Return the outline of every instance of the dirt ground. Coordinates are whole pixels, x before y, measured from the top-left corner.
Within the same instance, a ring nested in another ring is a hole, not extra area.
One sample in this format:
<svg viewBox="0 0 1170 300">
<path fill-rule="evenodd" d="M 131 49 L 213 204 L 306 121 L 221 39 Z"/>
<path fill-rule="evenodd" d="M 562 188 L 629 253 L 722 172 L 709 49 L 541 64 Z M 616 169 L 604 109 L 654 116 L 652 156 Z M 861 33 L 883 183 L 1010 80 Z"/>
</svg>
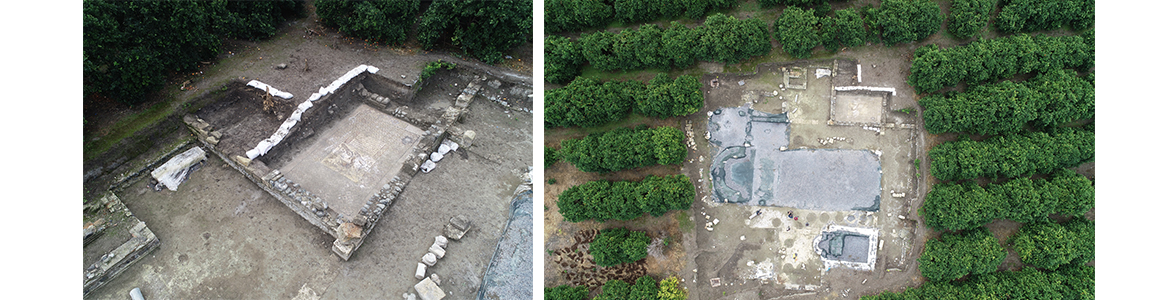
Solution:
<svg viewBox="0 0 1170 300">
<path fill-rule="evenodd" d="M 131 288 L 139 287 L 148 299 L 196 299 L 219 298 L 265 299 L 279 298 L 322 299 L 397 298 L 412 289 L 416 263 L 450 218 L 461 213 L 471 218 L 472 228 L 462 240 L 449 243 L 446 256 L 427 272 L 438 274 L 449 299 L 473 299 L 508 217 L 512 194 L 532 165 L 532 99 L 512 96 L 512 89 L 531 90 L 530 43 L 511 54 L 518 57 L 494 67 L 437 52 L 420 51 L 416 48 L 368 45 L 319 26 L 311 17 L 290 22 L 277 36 L 262 42 L 232 41 L 220 58 L 168 87 L 181 102 L 214 93 L 233 80 L 258 80 L 294 95 L 291 100 L 275 99 L 283 106 L 298 103 L 360 63 L 380 67 L 378 74 L 405 83 L 414 83 L 423 65 L 434 60 L 452 61 L 473 73 L 487 73 L 506 79 L 498 90 L 487 86 L 474 98 L 460 127 L 477 132 L 475 142 L 441 161 L 433 172 L 415 176 L 350 260 L 343 262 L 329 250 L 333 238 L 306 221 L 214 156 L 176 192 L 151 190 L 141 178 L 119 193 L 126 205 L 156 233 L 163 244 L 110 283 L 89 295 L 92 299 L 124 299 Z M 120 118 L 144 109 L 86 103 L 86 140 L 109 132 L 104 129 Z M 415 96 L 422 101 L 455 96 L 470 79 L 470 75 L 453 72 L 437 77 Z M 183 130 L 169 139 L 188 139 L 191 135 Z M 189 89 L 179 90 L 181 81 L 190 79 Z M 105 187 L 87 182 L 87 190 Z M 290 66 L 283 70 L 273 67 L 283 62 Z M 118 164 L 135 158 L 115 158 Z"/>
<path fill-rule="evenodd" d="M 507 218 L 510 196 L 531 163 L 531 117 L 507 118 L 497 104 L 477 99 L 464 125 L 480 134 L 476 143 L 466 151 L 472 155 L 443 159 L 435 171 L 416 176 L 357 253 L 347 262 L 343 262 L 329 251 L 332 237 L 311 225 L 226 164 L 213 158 L 175 192 L 150 190 L 144 181 L 135 184 L 121 195 L 129 208 L 148 224 L 163 242 L 161 247 L 131 267 L 117 279 L 90 296 L 95 299 L 122 299 L 132 287 L 140 287 L 149 298 L 293 298 L 305 286 L 322 299 L 395 298 L 408 291 L 413 284 L 415 263 L 449 219 L 458 213 L 471 217 L 474 227 L 463 239 L 449 243 L 446 257 L 430 270 L 443 278 L 442 287 L 455 299 L 471 299 L 474 294 Z"/>
<path fill-rule="evenodd" d="M 921 182 L 915 174 L 913 159 L 923 156 L 921 130 L 916 117 L 895 111 L 906 107 L 917 107 L 912 90 L 904 82 L 909 70 L 909 46 L 891 47 L 876 46 L 845 50 L 834 57 L 855 60 L 862 65 L 860 82 L 856 82 L 857 67 L 842 64 L 832 81 L 834 86 L 856 85 L 895 88 L 898 92 L 889 98 L 884 108 L 885 122 L 895 124 L 896 128 L 881 128 L 882 134 L 859 126 L 829 126 L 829 94 L 809 93 L 818 89 L 828 91 L 828 81 L 809 76 L 807 89 L 796 99 L 794 89 L 782 90 L 775 85 L 780 81 L 779 67 L 792 64 L 832 68 L 833 61 L 783 62 L 778 65 L 761 65 L 758 74 L 725 74 L 717 70 L 703 77 L 706 105 L 699 113 L 686 117 L 685 121 L 694 124 L 698 151 L 691 151 L 684 171 L 696 181 L 700 199 L 692 210 L 694 234 L 686 235 L 687 264 L 684 284 L 694 297 L 702 299 L 766 299 L 780 297 L 793 297 L 797 299 L 852 299 L 886 290 L 897 290 L 922 283 L 915 262 L 926 235 L 914 208 L 921 204 L 921 194 L 916 191 Z M 746 102 L 752 102 L 753 108 L 771 113 L 788 112 L 791 119 L 791 148 L 831 148 L 882 150 L 882 207 L 874 214 L 839 212 L 825 212 L 710 203 L 709 176 L 711 148 L 703 139 L 708 111 L 721 107 L 741 106 Z M 808 241 L 830 224 L 878 227 L 883 245 L 874 271 L 858 271 L 844 268 L 824 269 Z M 794 210 L 801 223 L 783 217 L 766 222 L 746 218 L 757 209 L 776 214 L 784 214 L 777 209 Z M 760 281 L 757 273 L 769 269 L 775 270 L 775 281 Z M 717 218 L 723 221 L 709 233 L 703 224 Z M 712 288 L 710 278 L 721 278 L 721 286 Z M 708 82 L 718 76 L 720 88 L 712 88 Z M 906 198 L 892 198 L 890 192 L 906 192 Z M 811 74 L 815 68 L 810 67 L 805 70 Z"/>
</svg>

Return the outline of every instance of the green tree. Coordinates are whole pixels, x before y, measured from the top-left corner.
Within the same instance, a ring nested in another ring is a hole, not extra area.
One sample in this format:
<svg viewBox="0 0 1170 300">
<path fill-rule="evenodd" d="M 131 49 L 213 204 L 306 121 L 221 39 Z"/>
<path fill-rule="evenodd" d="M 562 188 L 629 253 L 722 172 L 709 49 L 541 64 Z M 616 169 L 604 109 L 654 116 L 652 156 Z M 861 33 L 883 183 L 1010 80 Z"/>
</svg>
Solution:
<svg viewBox="0 0 1170 300">
<path fill-rule="evenodd" d="M 585 300 L 588 296 L 589 292 L 586 286 L 577 286 L 562 285 L 552 288 L 545 288 L 545 300 Z"/>
<path fill-rule="evenodd" d="M 568 222 L 578 222 L 592 219 L 602 222 L 613 219 L 631 220 L 648 213 L 654 216 L 660 216 L 670 210 L 690 209 L 695 197 L 694 187 L 686 175 L 672 175 L 663 177 L 655 176 L 648 176 L 639 182 L 620 181 L 612 182 L 601 180 L 588 182 L 584 184 L 571 187 L 558 196 L 557 204 L 560 213 Z"/>
<path fill-rule="evenodd" d="M 579 44 L 575 44 L 565 37 L 550 35 L 545 41 L 545 81 L 559 84 L 568 82 L 580 74 L 582 65 L 586 62 Z"/>
<path fill-rule="evenodd" d="M 819 19 L 812 10 L 807 10 L 796 7 L 789 7 L 783 11 L 777 20 L 774 25 L 775 38 L 779 41 L 784 51 L 796 58 L 806 58 L 811 56 L 812 49 L 821 43 L 820 23 Z"/>
<path fill-rule="evenodd" d="M 1073 30 L 1081 30 L 1092 27 L 1094 19 L 1094 0 L 1075 0 L 1057 1 L 1035 0 L 1012 0 L 1003 6 L 994 23 L 998 30 L 1005 33 L 1012 33 L 1029 32 L 1054 29 L 1066 24 L 1070 25 Z"/>
<path fill-rule="evenodd" d="M 589 252 L 593 257 L 598 266 L 606 267 L 626 263 L 632 263 L 644 259 L 647 255 L 647 246 L 651 240 L 643 231 L 631 231 L 621 227 L 609 229 L 601 230 L 594 240 L 590 245 Z M 628 283 L 620 297 L 615 299 L 623 299 L 628 293 Z"/>
<path fill-rule="evenodd" d="M 667 60 L 676 68 L 685 68 L 694 64 L 697 56 L 697 41 L 699 38 L 699 32 L 688 28 L 678 22 L 671 22 L 670 27 L 664 30 L 662 34 L 662 57 Z"/>
<path fill-rule="evenodd" d="M 505 52 L 528 40 L 532 33 L 532 0 L 497 0 L 493 1 L 473 0 L 435 0 L 424 13 L 418 25 L 418 39 L 423 48 L 430 49 L 437 47 L 442 37 L 449 37 L 452 45 L 458 47 L 468 54 L 490 64 L 498 62 L 503 59 Z"/>
<path fill-rule="evenodd" d="M 920 270 L 923 276 L 933 281 L 948 281 L 957 279 L 970 274 L 984 274 L 994 272 L 1006 257 L 1007 253 L 987 228 L 981 227 L 958 234 L 943 233 L 939 238 L 928 240 L 925 245 L 922 256 L 918 260 Z"/>
<path fill-rule="evenodd" d="M 419 2 L 415 0 L 409 1 L 392 1 L 388 0 L 376 1 L 352 1 L 316 0 L 315 4 L 317 8 L 318 15 L 326 26 L 335 26 L 345 34 L 382 43 L 399 44 L 406 42 L 408 32 L 418 11 Z"/>
<path fill-rule="evenodd" d="M 995 4 L 996 0 L 955 0 L 952 4 L 948 21 L 948 32 L 960 39 L 967 39 L 972 37 L 986 26 L 990 18 L 990 14 Z"/>
<path fill-rule="evenodd" d="M 921 40 L 939 31 L 943 17 L 940 6 L 933 1 L 923 0 L 884 0 L 881 4 L 876 21 L 881 28 L 882 37 L 887 46 L 901 43 L 908 43 Z"/>
<path fill-rule="evenodd" d="M 864 45 L 869 34 L 866 29 L 864 21 L 856 9 L 850 8 L 834 11 L 834 17 L 822 19 L 822 44 L 831 52 L 835 52 L 842 47 L 853 47 Z"/>
<path fill-rule="evenodd" d="M 1093 259 L 1095 235 L 1093 222 L 1083 218 L 1077 217 L 1063 224 L 1044 222 L 1029 224 L 1025 225 L 1010 241 L 1013 247 L 1020 256 L 1022 262 L 1041 269 L 1054 270 L 1064 265 L 1072 263 L 1082 265 Z"/>
<path fill-rule="evenodd" d="M 572 31 L 603 26 L 611 20 L 613 16 L 613 8 L 601 0 L 550 0 L 545 3 L 545 18 L 546 31 L 550 33 L 557 32 Z"/>
<path fill-rule="evenodd" d="M 699 33 L 699 54 L 697 55 L 700 59 L 725 63 L 737 63 L 748 58 L 766 54 L 771 50 L 771 39 L 766 24 L 762 20 L 749 18 L 740 21 L 734 17 L 718 13 L 708 17 L 701 27 L 696 29 Z"/>
</svg>

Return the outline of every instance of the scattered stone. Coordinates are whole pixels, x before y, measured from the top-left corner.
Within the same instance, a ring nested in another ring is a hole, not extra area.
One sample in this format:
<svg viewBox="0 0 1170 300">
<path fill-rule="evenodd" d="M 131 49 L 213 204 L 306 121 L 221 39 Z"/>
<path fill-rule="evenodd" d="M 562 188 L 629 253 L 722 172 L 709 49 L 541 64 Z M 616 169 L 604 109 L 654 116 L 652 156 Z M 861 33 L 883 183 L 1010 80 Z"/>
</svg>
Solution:
<svg viewBox="0 0 1170 300">
<path fill-rule="evenodd" d="M 446 238 L 442 236 L 437 236 L 436 235 L 434 244 L 439 245 L 441 248 L 442 246 L 444 249 L 448 242 L 447 238 Z"/>
<path fill-rule="evenodd" d="M 436 255 L 428 252 L 429 253 L 424 254 L 422 258 L 422 263 L 426 264 L 428 266 L 434 266 L 434 265 L 437 261 Z"/>
<path fill-rule="evenodd" d="M 194 147 L 172 158 L 162 165 L 151 172 L 152 177 L 165 185 L 170 191 L 177 191 L 178 185 L 185 181 L 190 173 L 198 169 L 200 163 L 206 159 L 206 154 L 201 147 Z"/>
<path fill-rule="evenodd" d="M 465 216 L 461 215 L 457 215 L 451 219 L 444 229 L 444 236 L 451 239 L 455 240 L 459 240 L 470 228 L 471 224 L 469 219 Z"/>
<path fill-rule="evenodd" d="M 436 256 L 441 259 L 445 256 L 445 249 L 442 248 L 435 244 L 433 244 L 428 248 L 429 253 L 427 254 L 432 254 Z"/>
<path fill-rule="evenodd" d="M 489 82 L 488 81 L 488 85 L 493 88 L 498 88 L 501 86 L 501 82 L 498 80 L 493 80 Z"/>
<path fill-rule="evenodd" d="M 442 289 L 437 286 L 439 285 L 429 278 L 425 278 L 417 284 L 414 287 L 419 296 L 422 300 L 438 300 L 444 298 L 446 295 Z"/>
<path fill-rule="evenodd" d="M 430 154 L 430 160 L 434 162 L 438 162 L 439 161 L 443 158 L 443 154 L 438 153 L 440 152 L 435 152 Z"/>
<path fill-rule="evenodd" d="M 405 293 L 403 294 L 404 300 L 417 300 L 417 296 L 412 293 Z"/>
<path fill-rule="evenodd" d="M 415 277 L 420 280 L 424 278 L 425 276 L 427 266 L 421 262 L 417 265 Z"/>
<path fill-rule="evenodd" d="M 440 279 L 438 275 L 434 273 L 433 272 L 429 278 L 437 285 L 441 285 L 441 283 Z"/>
<path fill-rule="evenodd" d="M 420 171 L 421 169 L 424 173 L 428 173 L 431 171 L 437 166 L 434 162 L 434 161 L 429 160 L 425 160 L 420 167 Z"/>
<path fill-rule="evenodd" d="M 278 69 L 282 70 L 287 68 L 288 66 L 288 64 L 286 63 L 282 63 L 277 65 L 276 64 L 275 68 Z"/>
</svg>

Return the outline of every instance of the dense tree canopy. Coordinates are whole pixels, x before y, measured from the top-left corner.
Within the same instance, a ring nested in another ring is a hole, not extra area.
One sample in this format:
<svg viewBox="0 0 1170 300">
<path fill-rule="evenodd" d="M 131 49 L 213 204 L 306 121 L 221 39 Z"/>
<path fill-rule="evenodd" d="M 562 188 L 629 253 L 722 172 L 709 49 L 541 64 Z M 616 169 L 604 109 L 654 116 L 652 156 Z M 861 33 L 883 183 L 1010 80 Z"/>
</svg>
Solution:
<svg viewBox="0 0 1170 300">
<path fill-rule="evenodd" d="M 345 34 L 383 43 L 394 44 L 404 43 L 418 12 L 419 0 L 404 1 L 386 0 L 366 1 L 316 0 L 315 4 L 319 18 L 327 26 L 335 27 Z"/>
<path fill-rule="evenodd" d="M 1073 266 L 1050 272 L 1042 272 L 1028 266 L 1021 271 L 1009 272 L 998 272 L 975 276 L 964 282 L 928 282 L 919 287 L 911 287 L 900 293 L 885 291 L 878 295 L 864 296 L 860 299 L 869 300 L 930 299 L 960 300 L 962 299 L 1070 299 L 1075 300 L 1094 299 L 1094 267 L 1082 266 Z"/>
<path fill-rule="evenodd" d="M 939 237 L 927 241 L 922 254 L 918 260 L 921 274 L 932 281 L 948 281 L 957 279 L 970 274 L 984 274 L 994 272 L 1006 257 L 1007 253 L 987 228 L 981 227 L 958 234 L 944 233 Z"/>
<path fill-rule="evenodd" d="M 583 29 L 603 26 L 611 20 L 613 16 L 613 8 L 602 0 L 549 0 L 545 2 L 545 30 L 550 33 L 568 31 L 575 31 Z"/>
<path fill-rule="evenodd" d="M 1006 2 L 994 21 L 996 27 L 1000 32 L 1009 33 L 1031 32 L 1054 29 L 1067 24 L 1074 30 L 1083 30 L 1093 26 L 1095 14 L 1094 0 L 1011 0 Z"/>
<path fill-rule="evenodd" d="M 581 74 L 581 66 L 585 63 L 585 59 L 579 44 L 574 43 L 567 38 L 559 36 L 551 35 L 545 41 L 545 80 L 549 82 L 561 84 L 568 82 Z"/>
<path fill-rule="evenodd" d="M 866 44 L 869 34 L 865 26 L 865 21 L 856 9 L 849 8 L 835 11 L 834 16 L 830 18 L 826 18 L 822 19 L 822 44 L 831 52 L 835 52 L 842 47 L 854 47 Z"/>
<path fill-rule="evenodd" d="M 1021 34 L 989 40 L 978 40 L 968 45 L 942 49 L 933 44 L 915 49 L 907 82 L 919 93 L 928 93 L 963 82 L 975 84 L 1009 78 L 1017 74 L 1073 68 L 1084 70 L 1092 67 L 1094 63 L 1094 46 L 1085 39 L 1092 36 L 1092 30 L 1084 36 L 1069 36 L 1051 37 L 1043 35 L 1032 36 Z"/>
<path fill-rule="evenodd" d="M 545 154 L 544 158 L 545 160 L 545 167 L 547 168 L 559 161 L 560 161 L 559 151 L 556 148 L 545 146 Z"/>
<path fill-rule="evenodd" d="M 695 113 L 702 107 L 704 99 L 701 90 L 701 84 L 695 76 L 682 75 L 672 81 L 666 74 L 657 74 L 647 85 L 637 81 L 610 81 L 603 84 L 589 78 L 578 78 L 563 88 L 545 90 L 545 123 L 546 127 L 567 127 L 574 126 L 589 127 L 596 126 L 622 119 L 632 111 L 642 115 L 661 118 L 689 115 Z"/>
<path fill-rule="evenodd" d="M 774 24 L 775 37 L 782 46 L 783 50 L 790 55 L 796 58 L 807 58 L 811 55 L 812 49 L 822 43 L 820 18 L 815 16 L 813 10 L 807 10 L 796 7 L 787 7 L 781 14 Z"/>
<path fill-rule="evenodd" d="M 983 135 L 1023 132 L 1028 124 L 1040 128 L 1051 128 L 1075 121 L 1091 118 L 1095 113 L 1094 84 L 1088 80 L 1076 76 L 1076 72 L 1071 70 L 1056 70 L 1042 73 L 1025 83 L 1006 81 L 992 84 L 969 87 L 967 91 L 962 93 L 936 94 L 929 95 L 919 100 L 924 109 L 923 114 L 926 129 L 931 133 L 966 132 Z"/>
<path fill-rule="evenodd" d="M 877 14 L 876 23 L 880 26 L 883 41 L 888 45 L 903 43 L 908 43 L 921 40 L 939 31 L 943 17 L 939 4 L 933 1 L 925 0 L 883 0 Z"/>
<path fill-rule="evenodd" d="M 418 26 L 418 40 L 423 48 L 430 49 L 440 45 L 440 41 L 448 41 L 468 54 L 490 64 L 498 62 L 504 58 L 504 52 L 509 50 L 528 40 L 532 33 L 532 0 L 435 0 L 423 14 Z"/>
<path fill-rule="evenodd" d="M 648 212 L 653 216 L 660 216 L 671 210 L 689 209 L 694 201 L 695 193 L 694 187 L 686 175 L 674 175 L 662 177 L 650 175 L 640 182 L 622 181 L 612 182 L 603 180 L 593 181 L 571 187 L 558 196 L 557 205 L 560 213 L 568 222 L 578 222 L 591 219 L 602 222 L 613 219 L 622 220 L 632 220 Z"/>
<path fill-rule="evenodd" d="M 1045 222 L 1050 214 L 1082 216 L 1094 206 L 1094 188 L 1090 180 L 1067 169 L 1061 169 L 1046 179 L 1017 178 L 1000 184 L 991 184 L 984 188 L 972 182 L 936 184 L 926 196 L 920 212 L 926 225 L 939 230 L 965 230 L 978 227 L 997 219 L 1008 219 L 1024 223 Z"/>
<path fill-rule="evenodd" d="M 751 57 L 766 54 L 771 50 L 770 34 L 765 23 L 758 19 L 747 19 L 741 20 L 721 14 L 715 14 L 707 18 L 703 25 L 690 29 L 677 22 L 672 22 L 669 28 L 664 29 L 656 24 L 643 25 L 637 29 L 627 28 L 618 33 L 603 31 L 582 35 L 578 42 L 585 58 L 591 66 L 604 71 L 652 68 L 688 68 L 697 60 L 713 61 L 727 63 L 736 63 Z"/>
<path fill-rule="evenodd" d="M 950 9 L 950 16 L 948 20 L 948 32 L 960 39 L 967 39 L 972 37 L 986 26 L 990 18 L 990 13 L 994 8 L 996 0 L 954 0 Z"/>
<path fill-rule="evenodd" d="M 603 267 L 612 266 L 624 263 L 632 263 L 644 259 L 647 255 L 647 246 L 652 240 L 642 231 L 631 231 L 625 228 L 602 229 L 600 232 L 590 244 L 589 252 L 593 257 L 597 265 Z M 623 282 L 624 287 L 618 287 L 622 289 L 620 297 L 604 299 L 625 299 L 629 293 L 629 285 Z M 617 297 L 617 291 L 606 291 L 603 287 L 603 294 L 609 293 Z M 606 286 L 610 286 L 607 282 Z"/>
<path fill-rule="evenodd" d="M 660 281 L 658 295 L 660 300 L 684 300 L 688 299 L 688 291 L 680 285 L 679 277 L 671 276 Z"/>
<path fill-rule="evenodd" d="M 83 82 L 85 95 L 102 95 L 131 105 L 145 102 L 145 95 L 160 87 L 168 74 L 195 69 L 198 62 L 214 58 L 219 53 L 222 38 L 240 38 L 253 39 L 271 37 L 276 31 L 276 27 L 286 19 L 303 14 L 303 2 L 285 1 L 257 2 L 204 1 L 194 2 L 148 1 L 110 1 L 88 0 L 83 2 Z"/>
<path fill-rule="evenodd" d="M 594 133 L 580 139 L 569 139 L 561 142 L 560 157 L 569 162 L 582 171 L 591 172 L 611 172 L 653 165 L 659 165 L 681 164 L 686 155 L 686 148 L 684 143 L 685 135 L 681 130 L 673 127 L 659 127 L 651 129 L 643 125 L 635 129 L 624 128 L 624 127 L 601 133 Z"/>
<path fill-rule="evenodd" d="M 1063 224 L 1057 224 L 1049 222 L 1042 222 L 1025 225 L 1010 241 L 1013 247 L 1020 256 L 1022 262 L 1040 269 L 1054 270 L 1066 264 L 1072 264 L 1083 265 L 1093 259 L 1095 250 L 1095 234 L 1094 223 L 1082 217 L 1077 217 Z"/>
<path fill-rule="evenodd" d="M 1094 131 L 1069 128 L 1057 128 L 1052 134 L 1041 132 L 996 136 L 983 141 L 962 140 L 942 143 L 929 150 L 931 160 L 931 174 L 937 178 L 944 181 L 981 178 L 1010 178 L 1038 173 L 1050 173 L 1062 168 L 1075 166 L 1094 159 Z"/>
</svg>

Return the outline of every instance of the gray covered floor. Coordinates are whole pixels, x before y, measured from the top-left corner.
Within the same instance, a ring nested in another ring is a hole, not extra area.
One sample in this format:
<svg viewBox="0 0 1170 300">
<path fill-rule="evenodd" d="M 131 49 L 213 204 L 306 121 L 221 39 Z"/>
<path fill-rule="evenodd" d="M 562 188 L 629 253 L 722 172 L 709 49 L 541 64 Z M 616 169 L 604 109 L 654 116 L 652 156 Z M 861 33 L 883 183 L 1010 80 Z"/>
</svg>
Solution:
<svg viewBox="0 0 1170 300">
<path fill-rule="evenodd" d="M 717 201 L 767 206 L 793 207 L 803 209 L 831 211 L 855 210 L 876 211 L 880 205 L 881 181 L 881 167 L 877 153 L 867 150 L 827 149 L 788 149 L 788 122 L 786 114 L 768 114 L 744 107 L 715 110 L 709 120 L 710 142 L 720 148 L 712 161 L 711 174 L 714 185 L 714 195 Z"/>
</svg>

